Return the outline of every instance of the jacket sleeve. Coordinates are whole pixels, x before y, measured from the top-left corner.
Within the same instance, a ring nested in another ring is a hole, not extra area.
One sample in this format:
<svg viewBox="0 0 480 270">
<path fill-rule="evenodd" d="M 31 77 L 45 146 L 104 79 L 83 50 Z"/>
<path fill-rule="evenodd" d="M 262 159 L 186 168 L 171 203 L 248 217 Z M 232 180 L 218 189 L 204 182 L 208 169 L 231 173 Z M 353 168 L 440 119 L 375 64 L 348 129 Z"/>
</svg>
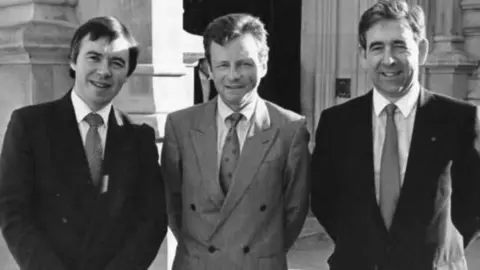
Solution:
<svg viewBox="0 0 480 270">
<path fill-rule="evenodd" d="M 155 142 L 155 138 L 153 129 L 145 125 L 141 128 L 142 134 L 139 138 L 139 147 L 140 149 L 138 157 L 143 165 L 142 172 L 143 175 L 137 181 L 142 184 L 141 194 L 138 194 L 139 204 L 138 211 L 141 211 L 140 219 L 137 226 L 136 230 L 127 240 L 123 248 L 107 266 L 105 270 L 118 270 L 147 269 L 151 264 L 156 256 L 159 249 L 167 232 L 167 226 L 168 222 L 165 207 L 164 184 L 162 179 L 158 162 L 158 151 Z"/>
<path fill-rule="evenodd" d="M 292 143 L 289 151 L 286 171 L 285 172 L 286 176 L 285 201 L 286 231 L 285 244 L 286 252 L 291 248 L 301 231 L 305 221 L 309 206 L 310 171 L 310 155 L 308 147 L 309 139 L 309 134 L 306 128 L 304 119 L 302 120 L 293 137 Z"/>
<path fill-rule="evenodd" d="M 452 181 L 452 219 L 464 239 L 465 248 L 473 242 L 480 232 L 480 139 L 480 113 L 477 108 L 475 114 L 472 110 L 467 119 L 458 129 L 461 138 L 459 141 L 460 145 L 459 150 L 453 162 L 451 171 Z"/>
<path fill-rule="evenodd" d="M 167 210 L 169 218 L 169 226 L 176 238 L 179 239 L 182 226 L 182 164 L 177 137 L 171 116 L 169 115 L 166 121 L 164 144 L 163 147 L 161 160 L 163 176 L 166 182 L 167 204 Z"/>
<path fill-rule="evenodd" d="M 329 236 L 335 241 L 336 235 L 335 231 L 336 223 L 336 209 L 337 199 L 339 195 L 339 190 L 336 181 L 334 172 L 333 153 L 331 135 L 332 129 L 329 125 L 327 111 L 324 111 L 321 116 L 317 127 L 315 145 L 312 156 L 312 171 L 311 206 L 312 211 Z"/>
<path fill-rule="evenodd" d="M 42 269 L 62 270 L 65 269 L 59 257 L 56 255 L 45 236 L 36 228 L 32 218 L 32 201 L 34 182 L 34 172 L 35 156 L 28 136 L 29 132 L 23 120 L 23 115 L 18 111 L 14 111 L 9 122 L 4 139 L 2 151 L 0 157 L 0 225 L 5 240 L 10 251 L 21 269 L 29 270 Z"/>
</svg>

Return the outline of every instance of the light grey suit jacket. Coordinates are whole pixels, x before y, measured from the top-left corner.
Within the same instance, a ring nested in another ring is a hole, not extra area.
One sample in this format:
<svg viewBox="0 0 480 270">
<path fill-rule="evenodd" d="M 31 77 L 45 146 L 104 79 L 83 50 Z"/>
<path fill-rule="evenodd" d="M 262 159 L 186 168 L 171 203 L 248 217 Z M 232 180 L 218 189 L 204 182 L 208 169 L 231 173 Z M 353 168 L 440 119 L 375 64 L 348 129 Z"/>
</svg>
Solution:
<svg viewBox="0 0 480 270">
<path fill-rule="evenodd" d="M 309 177 L 310 155 L 308 149 L 309 134 L 303 117 L 259 98 L 254 117 L 254 125 L 244 144 L 230 190 L 225 196 L 221 190 L 219 183 L 217 159 L 216 98 L 210 102 L 172 113 L 167 117 L 162 158 L 162 168 L 167 187 L 167 201 L 170 226 L 178 241 L 178 245 L 173 267 L 174 270 L 244 269 L 287 270 L 286 254 L 298 236 L 304 223 L 308 209 L 309 193 Z"/>
</svg>

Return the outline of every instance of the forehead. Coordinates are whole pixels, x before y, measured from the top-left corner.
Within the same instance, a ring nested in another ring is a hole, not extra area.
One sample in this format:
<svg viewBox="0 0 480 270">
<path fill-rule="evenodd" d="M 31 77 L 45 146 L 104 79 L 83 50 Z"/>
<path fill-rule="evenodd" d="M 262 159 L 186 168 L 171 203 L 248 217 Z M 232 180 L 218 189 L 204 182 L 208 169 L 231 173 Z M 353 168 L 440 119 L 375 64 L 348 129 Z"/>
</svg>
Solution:
<svg viewBox="0 0 480 270">
<path fill-rule="evenodd" d="M 213 41 L 210 47 L 210 50 L 212 61 L 216 61 L 235 60 L 249 58 L 258 58 L 258 54 L 260 49 L 258 42 L 251 34 L 245 34 L 234 39 L 227 44 L 223 46 Z"/>
<path fill-rule="evenodd" d="M 131 45 L 123 36 L 119 36 L 119 37 L 111 41 L 106 37 L 100 37 L 94 41 L 90 40 L 90 35 L 87 35 L 81 40 L 79 53 L 85 53 L 93 51 L 102 54 L 109 54 L 119 56 L 128 56 L 128 52 Z"/>
<path fill-rule="evenodd" d="M 398 40 L 409 42 L 414 40 L 414 34 L 407 21 L 403 19 L 401 20 L 383 20 L 379 21 L 372 26 L 366 33 L 366 39 L 367 45 L 376 42 L 386 42 Z"/>
</svg>

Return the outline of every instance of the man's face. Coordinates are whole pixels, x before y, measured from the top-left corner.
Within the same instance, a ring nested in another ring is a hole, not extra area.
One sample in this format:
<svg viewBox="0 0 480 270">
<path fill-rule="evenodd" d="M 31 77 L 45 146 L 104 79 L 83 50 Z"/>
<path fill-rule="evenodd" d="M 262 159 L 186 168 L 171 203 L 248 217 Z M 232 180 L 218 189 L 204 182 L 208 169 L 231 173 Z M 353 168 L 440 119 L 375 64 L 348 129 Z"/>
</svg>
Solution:
<svg viewBox="0 0 480 270">
<path fill-rule="evenodd" d="M 405 20 L 382 20 L 371 27 L 366 33 L 366 49 L 362 49 L 363 63 L 373 84 L 382 95 L 391 100 L 395 100 L 405 95 L 410 89 L 412 84 L 418 82 L 419 66 L 425 62 L 428 50 L 428 41 L 425 39 L 415 40 L 414 34 L 408 24 Z"/>
<path fill-rule="evenodd" d="M 70 66 L 75 72 L 75 83 L 73 89 L 85 103 L 89 106 L 92 111 L 96 111 L 102 108 L 112 101 L 114 97 L 118 94 L 127 78 L 129 59 L 129 44 L 122 36 L 110 42 L 105 38 L 100 38 L 95 41 L 91 41 L 89 34 L 82 39 L 79 52 L 75 63 L 71 61 Z"/>
<path fill-rule="evenodd" d="M 224 46 L 221 46 L 213 41 L 210 47 L 211 59 L 210 68 L 210 72 L 219 96 L 232 110 L 237 111 L 241 109 L 251 102 L 261 80 L 265 76 L 267 69 L 267 60 L 260 61 L 259 54 L 260 48 L 255 38 L 249 34 L 245 34 L 233 40 Z"/>
</svg>

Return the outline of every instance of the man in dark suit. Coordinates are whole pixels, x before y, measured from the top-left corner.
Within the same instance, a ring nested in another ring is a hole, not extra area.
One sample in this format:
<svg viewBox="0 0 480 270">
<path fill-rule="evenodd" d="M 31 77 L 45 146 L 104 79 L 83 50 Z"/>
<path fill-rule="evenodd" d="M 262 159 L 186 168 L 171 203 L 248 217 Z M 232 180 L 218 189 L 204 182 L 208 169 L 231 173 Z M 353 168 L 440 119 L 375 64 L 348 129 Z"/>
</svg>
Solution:
<svg viewBox="0 0 480 270">
<path fill-rule="evenodd" d="M 82 270 L 92 270 L 147 269 L 153 260 L 166 233 L 167 221 L 164 206 L 164 188 L 159 174 L 158 155 L 152 128 L 131 123 L 126 116 L 112 106 L 112 100 L 119 92 L 126 79 L 131 75 L 137 64 L 138 48 L 134 38 L 123 24 L 113 17 L 98 17 L 90 20 L 77 29 L 71 43 L 70 60 L 71 74 L 74 78 L 74 87 L 63 98 L 48 103 L 30 106 L 14 111 L 7 129 L 0 158 L 0 225 L 7 245 L 21 269 Z"/>
<path fill-rule="evenodd" d="M 425 62 L 428 50 L 428 42 L 425 38 L 424 12 L 419 6 L 408 6 L 404 1 L 378 1 L 362 15 L 359 27 L 359 39 L 363 61 L 374 86 L 373 90 L 365 95 L 324 111 L 319 121 L 312 161 L 313 174 L 311 204 L 313 212 L 335 243 L 335 249 L 328 262 L 331 270 L 427 270 L 467 270 L 464 249 L 474 239 L 480 228 L 480 160 L 477 111 L 476 106 L 431 92 L 421 86 L 418 80 L 419 66 Z"/>
<path fill-rule="evenodd" d="M 304 223 L 308 209 L 309 174 L 310 156 L 307 146 L 309 139 L 304 117 L 266 101 L 258 96 L 257 90 L 261 80 L 266 75 L 268 58 L 267 33 L 262 22 L 257 18 L 247 14 L 228 14 L 214 20 L 207 28 L 204 35 L 204 45 L 210 73 L 218 92 L 217 98 L 206 103 L 178 111 L 168 115 L 165 130 L 165 140 L 162 152 L 162 167 L 168 193 L 167 202 L 170 226 L 178 242 L 178 246 L 173 265 L 173 270 L 244 269 L 287 270 L 286 253 L 292 246 L 300 232 Z"/>
</svg>

